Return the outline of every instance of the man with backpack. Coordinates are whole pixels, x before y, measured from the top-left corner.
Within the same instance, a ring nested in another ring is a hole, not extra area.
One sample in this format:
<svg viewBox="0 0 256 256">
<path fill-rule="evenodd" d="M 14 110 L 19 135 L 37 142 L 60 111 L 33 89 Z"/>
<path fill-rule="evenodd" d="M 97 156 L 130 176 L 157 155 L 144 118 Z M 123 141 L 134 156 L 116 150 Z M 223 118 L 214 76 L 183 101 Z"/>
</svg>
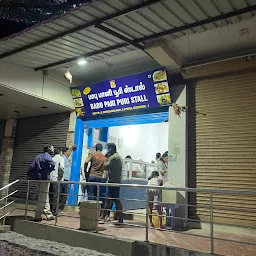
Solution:
<svg viewBox="0 0 256 256">
<path fill-rule="evenodd" d="M 44 152 L 40 154 L 34 159 L 29 168 L 28 173 L 28 179 L 32 180 L 45 181 L 50 180 L 50 175 L 51 171 L 53 171 L 55 167 L 55 163 L 52 158 L 51 155 L 53 154 L 54 150 L 53 146 L 48 145 L 44 147 Z M 49 183 L 47 182 L 39 182 L 37 183 L 38 191 L 38 197 L 34 221 L 42 221 L 42 217 L 43 213 L 45 215 L 47 220 L 51 220 L 55 219 L 50 209 L 49 198 Z"/>
</svg>

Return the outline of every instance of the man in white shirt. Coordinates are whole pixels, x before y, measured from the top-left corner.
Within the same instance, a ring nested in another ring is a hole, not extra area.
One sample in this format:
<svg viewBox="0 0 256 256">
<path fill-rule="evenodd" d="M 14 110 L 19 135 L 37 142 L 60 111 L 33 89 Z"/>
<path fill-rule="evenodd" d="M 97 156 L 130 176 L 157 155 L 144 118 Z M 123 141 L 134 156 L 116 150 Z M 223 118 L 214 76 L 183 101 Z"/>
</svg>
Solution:
<svg viewBox="0 0 256 256">
<path fill-rule="evenodd" d="M 64 168 L 63 181 L 70 181 L 71 171 L 71 166 L 69 160 L 70 157 L 73 151 L 76 150 L 76 146 L 74 145 L 69 148 L 64 148 L 60 151 L 63 153 L 61 155 L 64 161 Z M 61 184 L 60 189 L 60 203 L 59 207 L 60 213 L 63 213 L 66 203 L 68 194 L 69 185 L 67 184 Z"/>
<path fill-rule="evenodd" d="M 64 167 L 64 159 L 62 158 L 60 149 L 57 148 L 53 150 L 55 155 L 54 154 L 53 160 L 56 164 L 54 170 L 50 173 L 50 177 L 51 181 L 54 181 L 54 183 L 51 183 L 50 186 L 50 191 L 49 189 L 50 194 L 49 194 L 51 210 L 52 214 L 55 216 L 57 212 L 57 207 L 58 189 L 58 185 L 57 181 L 61 181 L 63 179 Z"/>
</svg>

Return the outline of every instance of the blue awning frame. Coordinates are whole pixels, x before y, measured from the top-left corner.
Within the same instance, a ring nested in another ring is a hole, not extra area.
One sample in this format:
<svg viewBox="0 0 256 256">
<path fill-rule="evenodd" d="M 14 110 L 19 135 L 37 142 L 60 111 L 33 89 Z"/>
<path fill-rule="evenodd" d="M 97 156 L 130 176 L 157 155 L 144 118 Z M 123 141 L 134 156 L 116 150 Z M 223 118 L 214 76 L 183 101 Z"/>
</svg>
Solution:
<svg viewBox="0 0 256 256">
<path fill-rule="evenodd" d="M 165 111 L 165 112 L 152 113 L 148 114 L 133 115 L 129 116 L 114 117 L 110 118 L 106 118 L 91 120 L 84 121 L 86 128 L 90 129 L 95 128 L 100 128 L 117 126 L 134 125 L 156 123 L 166 122 L 168 119 L 169 113 Z"/>
</svg>

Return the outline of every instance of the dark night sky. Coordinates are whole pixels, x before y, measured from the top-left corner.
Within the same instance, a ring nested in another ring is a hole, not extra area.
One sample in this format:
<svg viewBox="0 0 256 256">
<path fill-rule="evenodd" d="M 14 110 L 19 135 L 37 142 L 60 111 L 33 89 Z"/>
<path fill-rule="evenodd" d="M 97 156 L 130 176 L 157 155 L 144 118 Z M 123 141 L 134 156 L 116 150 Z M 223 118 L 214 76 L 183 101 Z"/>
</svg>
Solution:
<svg viewBox="0 0 256 256">
<path fill-rule="evenodd" d="M 92 2 L 91 0 L 0 0 L 0 39 L 2 38 L 21 31 L 29 27 L 39 23 L 52 17 L 58 15 L 60 15 L 66 12 L 75 7 L 85 3 Z"/>
</svg>

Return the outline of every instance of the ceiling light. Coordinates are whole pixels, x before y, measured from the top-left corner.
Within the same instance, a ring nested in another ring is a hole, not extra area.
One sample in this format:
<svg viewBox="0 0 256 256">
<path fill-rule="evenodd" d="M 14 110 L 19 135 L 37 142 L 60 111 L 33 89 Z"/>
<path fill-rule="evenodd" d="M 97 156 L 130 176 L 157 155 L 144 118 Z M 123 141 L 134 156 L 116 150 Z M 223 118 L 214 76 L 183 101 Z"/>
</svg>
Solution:
<svg viewBox="0 0 256 256">
<path fill-rule="evenodd" d="M 82 59 L 78 60 L 78 65 L 85 65 L 87 63 L 86 59 Z"/>
</svg>

